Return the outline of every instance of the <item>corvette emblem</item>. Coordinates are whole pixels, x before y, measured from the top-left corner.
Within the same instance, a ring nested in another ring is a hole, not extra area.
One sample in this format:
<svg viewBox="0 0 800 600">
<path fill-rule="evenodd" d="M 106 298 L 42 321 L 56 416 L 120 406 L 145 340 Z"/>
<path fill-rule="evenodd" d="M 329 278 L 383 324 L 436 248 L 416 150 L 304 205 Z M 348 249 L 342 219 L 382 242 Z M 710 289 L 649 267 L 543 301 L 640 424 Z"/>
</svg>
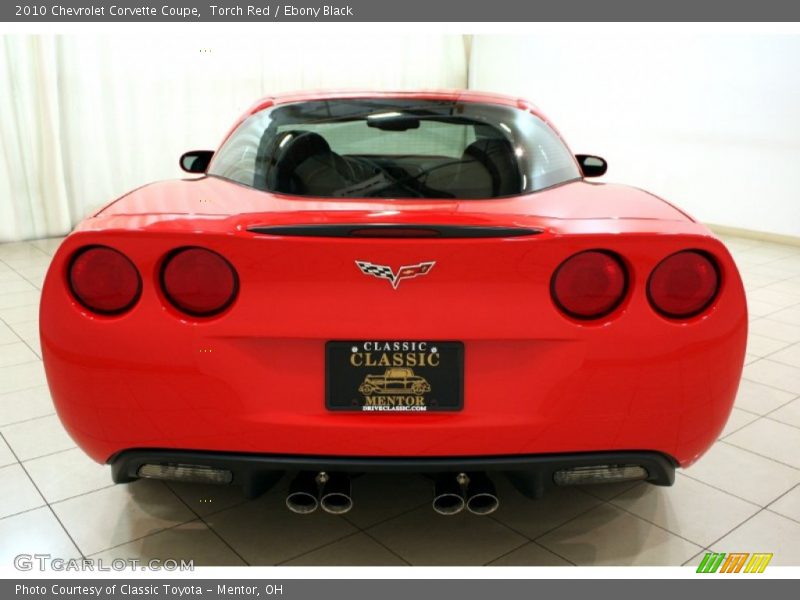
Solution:
<svg viewBox="0 0 800 600">
<path fill-rule="evenodd" d="M 395 273 L 390 266 L 374 264 L 366 261 L 354 261 L 363 274 L 372 276 L 381 279 L 385 279 L 389 281 L 394 289 L 396 290 L 402 280 L 413 278 L 428 274 L 435 264 L 435 261 L 418 263 L 420 264 L 401 266 Z"/>
</svg>

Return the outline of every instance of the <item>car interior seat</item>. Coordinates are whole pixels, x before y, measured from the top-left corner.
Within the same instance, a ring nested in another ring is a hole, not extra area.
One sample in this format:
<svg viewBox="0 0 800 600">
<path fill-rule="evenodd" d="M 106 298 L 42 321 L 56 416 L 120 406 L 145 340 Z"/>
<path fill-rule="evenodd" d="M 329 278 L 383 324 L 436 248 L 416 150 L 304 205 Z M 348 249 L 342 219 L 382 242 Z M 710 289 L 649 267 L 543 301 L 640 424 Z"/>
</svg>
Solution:
<svg viewBox="0 0 800 600">
<path fill-rule="evenodd" d="M 314 132 L 299 130 L 283 132 L 276 136 L 265 136 L 260 145 L 256 161 L 256 167 L 254 187 L 282 193 L 321 196 L 331 195 L 332 191 L 348 184 L 350 180 L 344 175 L 347 171 L 347 165 L 343 158 L 332 151 L 330 145 L 321 135 Z"/>
<path fill-rule="evenodd" d="M 474 159 L 487 170 L 491 181 L 491 188 L 485 196 L 497 197 L 517 194 L 522 191 L 522 180 L 518 162 L 512 144 L 504 138 L 486 138 L 474 142 L 465 148 L 462 156 L 463 160 Z"/>
</svg>

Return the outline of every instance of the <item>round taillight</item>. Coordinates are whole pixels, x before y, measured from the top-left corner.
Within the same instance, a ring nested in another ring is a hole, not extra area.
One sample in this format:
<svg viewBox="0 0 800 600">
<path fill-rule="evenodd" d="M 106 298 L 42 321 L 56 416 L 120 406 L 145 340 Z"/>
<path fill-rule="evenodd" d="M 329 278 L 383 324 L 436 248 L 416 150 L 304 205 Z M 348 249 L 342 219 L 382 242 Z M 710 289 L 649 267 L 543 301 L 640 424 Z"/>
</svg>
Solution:
<svg viewBox="0 0 800 600">
<path fill-rule="evenodd" d="M 647 289 L 650 302 L 657 311 L 668 317 L 675 318 L 687 318 L 698 314 L 707 308 L 715 298 L 719 288 L 719 273 L 715 264 L 709 256 L 704 253 L 693 250 L 686 250 L 674 254 L 661 261 L 652 272 L 649 278 Z"/>
<path fill-rule="evenodd" d="M 85 307 L 94 312 L 102 314 L 117 314 L 127 311 L 136 303 L 141 292 L 141 279 L 138 271 L 132 262 L 119 251 L 103 246 L 90 246 L 79 251 L 71 261 L 68 271 L 69 286 L 75 298 Z"/>
<path fill-rule="evenodd" d="M 161 280 L 163 291 L 169 301 L 182 312 L 195 316 L 210 316 L 221 312 L 233 302 L 238 289 L 238 278 L 234 269 L 227 260 L 215 252 L 206 249 L 193 247 L 177 250 L 168 257 L 162 269 Z"/>
<path fill-rule="evenodd" d="M 626 272 L 620 260 L 608 251 L 591 250 L 578 253 L 564 261 L 554 273 L 551 284 L 551 293 L 556 304 L 563 312 L 577 319 L 594 319 L 607 315 L 617 307 L 624 297 L 627 285 L 627 277 Z"/>
</svg>

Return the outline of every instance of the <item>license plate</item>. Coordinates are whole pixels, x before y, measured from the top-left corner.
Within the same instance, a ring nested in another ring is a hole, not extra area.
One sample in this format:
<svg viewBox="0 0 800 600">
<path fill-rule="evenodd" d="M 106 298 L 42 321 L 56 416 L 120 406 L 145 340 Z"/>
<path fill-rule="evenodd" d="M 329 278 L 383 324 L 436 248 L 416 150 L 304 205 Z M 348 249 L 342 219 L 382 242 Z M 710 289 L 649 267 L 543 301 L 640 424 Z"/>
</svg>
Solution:
<svg viewBox="0 0 800 600">
<path fill-rule="evenodd" d="M 423 412 L 460 410 L 463 405 L 463 363 L 464 347 L 462 342 L 418 341 L 331 341 L 326 344 L 326 405 L 329 410 L 369 412 Z"/>
</svg>

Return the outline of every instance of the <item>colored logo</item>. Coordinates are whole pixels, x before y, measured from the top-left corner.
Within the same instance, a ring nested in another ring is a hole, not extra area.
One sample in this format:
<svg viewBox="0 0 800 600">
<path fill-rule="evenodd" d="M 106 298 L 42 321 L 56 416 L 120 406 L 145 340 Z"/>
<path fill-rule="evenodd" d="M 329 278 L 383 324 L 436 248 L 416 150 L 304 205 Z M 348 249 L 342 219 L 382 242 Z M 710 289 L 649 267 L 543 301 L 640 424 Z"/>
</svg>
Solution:
<svg viewBox="0 0 800 600">
<path fill-rule="evenodd" d="M 697 569 L 696 573 L 763 573 L 773 556 L 773 553 L 716 553 L 710 552 L 705 554 Z"/>
<path fill-rule="evenodd" d="M 381 279 L 385 279 L 389 281 L 394 289 L 396 290 L 402 280 L 413 278 L 428 274 L 435 264 L 435 261 L 421 263 L 414 265 L 401 266 L 396 273 L 393 270 L 390 266 L 374 264 L 366 261 L 354 261 L 363 274 L 372 276 Z"/>
</svg>

